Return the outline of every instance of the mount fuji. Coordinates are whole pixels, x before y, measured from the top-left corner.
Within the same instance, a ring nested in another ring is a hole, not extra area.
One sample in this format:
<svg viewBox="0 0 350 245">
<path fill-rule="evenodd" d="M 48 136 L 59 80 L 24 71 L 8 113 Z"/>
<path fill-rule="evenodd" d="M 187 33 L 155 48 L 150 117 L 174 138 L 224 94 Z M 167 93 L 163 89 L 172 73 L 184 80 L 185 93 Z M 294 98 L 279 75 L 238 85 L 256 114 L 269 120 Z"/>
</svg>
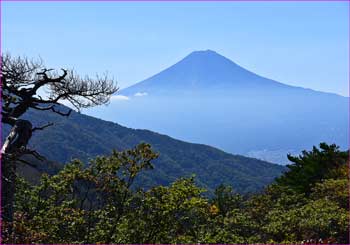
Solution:
<svg viewBox="0 0 350 245">
<path fill-rule="evenodd" d="M 286 157 L 287 153 L 296 153 L 303 149 L 307 149 L 322 142 L 335 143 L 346 149 L 348 145 L 348 98 L 335 94 L 322 92 L 300 87 L 290 86 L 258 75 L 247 70 L 221 55 L 211 50 L 193 52 L 174 65 L 147 79 L 120 91 L 114 98 L 110 106 L 86 112 L 93 116 L 117 122 L 130 127 L 147 129 L 166 134 L 179 139 L 197 143 L 208 144 L 222 149 L 230 153 L 243 154 L 282 164 L 288 163 Z"/>
</svg>

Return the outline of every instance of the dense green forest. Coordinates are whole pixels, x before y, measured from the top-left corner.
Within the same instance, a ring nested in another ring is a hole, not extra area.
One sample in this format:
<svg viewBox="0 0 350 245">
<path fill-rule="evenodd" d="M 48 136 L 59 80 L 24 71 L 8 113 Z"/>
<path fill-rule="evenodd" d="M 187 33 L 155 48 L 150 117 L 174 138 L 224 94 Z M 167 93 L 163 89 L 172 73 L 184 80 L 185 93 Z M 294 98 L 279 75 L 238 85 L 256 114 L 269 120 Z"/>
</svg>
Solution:
<svg viewBox="0 0 350 245">
<path fill-rule="evenodd" d="M 72 111 L 69 117 L 63 117 L 54 113 L 48 113 L 45 111 L 29 110 L 22 116 L 34 125 L 44 125 L 48 122 L 53 122 L 54 126 L 46 128 L 45 130 L 34 132 L 29 144 L 30 147 L 36 150 L 47 159 L 57 163 L 55 168 L 59 168 L 76 157 L 86 164 L 90 159 L 100 155 L 109 155 L 112 149 L 123 150 L 129 149 L 142 142 L 150 143 L 154 151 L 161 154 L 153 161 L 154 171 L 142 172 L 136 181 L 135 186 L 147 188 L 157 185 L 168 185 L 180 177 L 190 177 L 193 173 L 196 174 L 196 183 L 212 192 L 221 183 L 234 185 L 236 190 L 241 193 L 256 192 L 271 182 L 285 170 L 284 166 L 244 156 L 230 154 L 216 148 L 207 145 L 190 143 L 175 139 L 168 136 L 147 130 L 133 129 L 125 127 L 116 123 L 110 122 Z M 56 171 L 50 163 L 38 163 L 43 171 L 52 173 Z M 3 136 L 6 137 L 10 131 L 10 127 L 4 125 Z M 62 111 L 68 111 L 69 107 L 57 106 Z M 32 179 L 32 176 L 27 176 Z"/>
<path fill-rule="evenodd" d="M 133 184 L 143 171 L 152 171 L 152 163 L 158 156 L 148 144 L 141 144 L 132 149 L 124 151 L 115 151 L 109 156 L 97 157 L 86 166 L 78 159 L 68 164 L 56 175 L 43 174 L 40 184 L 33 186 L 21 178 L 17 178 L 14 222 L 4 224 L 3 234 L 5 243 L 300 243 L 304 241 L 331 243 L 348 243 L 349 221 L 348 162 L 349 152 L 340 151 L 336 145 L 329 145 L 322 143 L 319 148 L 314 147 L 311 151 L 305 151 L 298 157 L 288 156 L 293 163 L 287 167 L 290 169 L 260 193 L 245 195 L 237 194 L 232 187 L 223 185 L 218 186 L 213 197 L 209 198 L 205 195 L 206 190 L 195 185 L 195 177 L 178 179 L 168 186 L 159 185 L 147 190 L 131 188 Z"/>
</svg>

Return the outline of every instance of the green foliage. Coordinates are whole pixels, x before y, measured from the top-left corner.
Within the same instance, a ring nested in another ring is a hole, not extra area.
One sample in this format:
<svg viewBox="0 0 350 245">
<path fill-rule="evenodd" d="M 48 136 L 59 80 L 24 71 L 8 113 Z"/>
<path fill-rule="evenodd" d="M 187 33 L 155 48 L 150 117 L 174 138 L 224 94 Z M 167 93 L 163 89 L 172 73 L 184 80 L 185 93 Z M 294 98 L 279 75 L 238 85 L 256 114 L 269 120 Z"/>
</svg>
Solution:
<svg viewBox="0 0 350 245">
<path fill-rule="evenodd" d="M 234 192 L 232 187 L 230 186 L 225 185 L 221 184 L 216 189 L 214 193 L 215 195 L 212 201 L 214 205 L 218 208 L 218 212 L 223 215 L 226 215 L 229 211 L 234 209 L 238 209 L 242 206 L 243 202 L 243 198 L 241 195 Z"/>
<path fill-rule="evenodd" d="M 148 191 L 142 196 L 139 208 L 133 212 L 128 220 L 125 233 L 129 234 L 127 241 L 133 243 L 171 243 L 198 242 L 199 236 L 198 232 L 201 226 L 205 223 L 208 210 L 208 201 L 201 196 L 202 190 L 195 185 L 193 177 L 186 179 L 180 179 L 171 184 L 169 187 L 159 186 Z"/>
<path fill-rule="evenodd" d="M 287 173 L 281 177 L 282 181 L 270 185 L 261 193 L 248 196 L 242 196 L 234 192 L 231 187 L 224 185 L 218 186 L 212 199 L 205 197 L 205 190 L 197 186 L 194 177 L 178 179 L 168 186 L 157 186 L 146 190 L 133 187 L 135 181 L 144 170 L 152 169 L 152 162 L 157 156 L 148 144 L 141 144 L 133 149 L 121 152 L 114 151 L 110 157 L 102 156 L 90 161 L 88 167 L 78 160 L 74 160 L 56 175 L 43 175 L 39 184 L 34 186 L 19 178 L 17 182 L 15 222 L 3 225 L 4 243 L 170 243 L 298 243 L 309 239 L 329 241 L 333 243 L 348 243 L 348 227 L 349 173 L 347 164 L 325 164 L 326 159 L 331 161 L 347 152 L 335 151 L 336 147 L 331 150 L 313 151 L 312 158 L 308 152 L 307 157 L 297 163 L 299 167 L 293 169 L 299 174 L 308 171 L 310 163 L 313 167 L 312 171 L 318 179 L 309 178 L 313 185 L 303 186 L 310 192 L 302 194 L 300 186 L 294 179 L 297 174 Z M 9 224 L 13 227 L 14 234 L 8 234 Z M 325 167 L 314 167 L 317 162 Z M 325 145 L 321 149 L 329 147 Z"/>
<path fill-rule="evenodd" d="M 311 152 L 304 151 L 302 156 L 294 158 L 295 164 L 290 166 L 290 171 L 286 173 L 277 180 L 277 184 L 271 185 L 261 197 L 266 206 L 262 210 L 268 214 L 264 216 L 262 229 L 272 241 L 283 242 L 289 242 L 306 240 L 311 239 L 329 239 L 344 243 L 348 241 L 348 229 L 349 215 L 348 211 L 349 189 L 349 177 L 348 166 L 346 162 L 348 158 L 348 152 L 341 152 L 336 145 L 330 145 L 320 144 L 321 151 L 314 147 Z M 298 183 L 297 178 L 303 178 Z M 255 201 L 252 206 L 262 207 L 257 206 Z"/>
<path fill-rule="evenodd" d="M 340 151 L 338 146 L 334 144 L 328 146 L 325 142 L 320 144 L 320 149 L 313 147 L 312 151 L 303 151 L 301 155 L 297 157 L 295 157 L 288 155 L 289 160 L 294 164 L 288 165 L 289 170 L 283 175 L 277 179 L 277 183 L 288 186 L 301 193 L 309 194 L 311 190 L 315 183 L 320 181 L 326 178 L 330 178 L 337 175 L 336 171 L 340 166 L 345 165 L 349 157 L 349 153 Z"/>
<path fill-rule="evenodd" d="M 16 242 L 23 242 L 35 234 L 38 243 L 81 243 L 102 242 L 107 243 L 115 241 L 119 223 L 123 218 L 125 214 L 132 211 L 131 203 L 135 194 L 131 188 L 136 177 L 140 171 L 152 168 L 151 161 L 157 157 L 148 144 L 140 144 L 136 148 L 122 152 L 114 151 L 110 157 L 96 157 L 85 169 L 80 161 L 75 160 L 68 164 L 58 174 L 53 176 L 43 175 L 40 184 L 31 188 L 23 180 L 19 179 L 17 187 L 16 200 L 17 215 L 19 219 L 15 221 L 14 227 L 25 224 L 25 229 L 30 236 L 22 240 L 21 236 L 12 238 Z M 14 229 L 16 234 L 18 229 Z"/>
</svg>

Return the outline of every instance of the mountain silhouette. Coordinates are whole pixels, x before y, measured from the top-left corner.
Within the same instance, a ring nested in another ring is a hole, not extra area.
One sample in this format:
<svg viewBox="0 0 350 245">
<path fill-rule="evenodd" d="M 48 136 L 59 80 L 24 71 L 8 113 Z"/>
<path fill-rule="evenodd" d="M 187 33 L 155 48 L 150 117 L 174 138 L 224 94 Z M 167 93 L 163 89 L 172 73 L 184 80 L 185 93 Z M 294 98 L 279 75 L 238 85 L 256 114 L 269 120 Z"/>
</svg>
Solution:
<svg viewBox="0 0 350 245">
<path fill-rule="evenodd" d="M 262 77 L 247 70 L 230 60 L 214 51 L 208 50 L 204 51 L 197 51 L 193 52 L 177 63 L 161 72 L 149 78 L 126 89 L 122 90 L 122 94 L 129 95 L 135 95 L 136 93 L 161 94 L 170 94 L 176 92 L 201 91 L 227 89 L 231 89 L 254 88 L 258 86 L 281 88 L 287 87 L 284 84 L 268 79 Z"/>
</svg>

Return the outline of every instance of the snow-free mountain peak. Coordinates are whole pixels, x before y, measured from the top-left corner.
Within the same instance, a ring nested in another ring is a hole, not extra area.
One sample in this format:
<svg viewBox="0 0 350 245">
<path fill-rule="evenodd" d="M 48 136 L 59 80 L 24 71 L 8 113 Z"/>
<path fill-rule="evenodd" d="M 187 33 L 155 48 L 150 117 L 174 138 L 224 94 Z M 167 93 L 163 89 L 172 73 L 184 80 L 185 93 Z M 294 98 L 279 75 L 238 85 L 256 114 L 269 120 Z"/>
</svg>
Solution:
<svg viewBox="0 0 350 245">
<path fill-rule="evenodd" d="M 165 94 L 182 92 L 187 91 L 193 91 L 197 92 L 211 90 L 226 90 L 230 88 L 235 89 L 244 87 L 250 89 L 257 86 L 279 87 L 283 84 L 259 76 L 247 70 L 225 57 L 212 50 L 207 50 L 203 51 L 194 51 L 175 64 L 155 75 L 128 88 L 121 91 L 121 94 L 129 96 L 137 93 L 158 94 Z"/>
<path fill-rule="evenodd" d="M 206 50 L 200 50 L 191 52 L 188 56 L 184 57 L 187 58 L 193 57 L 196 58 L 208 58 L 212 57 L 221 58 L 227 59 L 227 58 L 221 55 L 215 51 L 208 49 Z"/>
</svg>

